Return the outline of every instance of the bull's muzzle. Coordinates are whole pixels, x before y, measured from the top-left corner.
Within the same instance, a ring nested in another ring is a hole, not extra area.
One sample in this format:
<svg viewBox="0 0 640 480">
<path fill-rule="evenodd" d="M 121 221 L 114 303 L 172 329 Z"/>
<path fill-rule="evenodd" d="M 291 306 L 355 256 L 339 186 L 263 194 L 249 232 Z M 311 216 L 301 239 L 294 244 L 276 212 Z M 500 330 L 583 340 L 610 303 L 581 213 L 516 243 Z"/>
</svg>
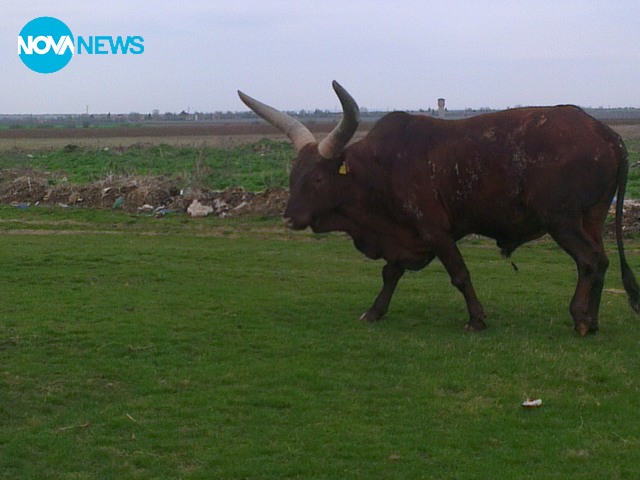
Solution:
<svg viewBox="0 0 640 480">
<path fill-rule="evenodd" d="M 288 228 L 291 229 L 295 228 L 294 227 L 294 223 L 293 220 L 289 217 L 284 217 L 283 220 L 284 225 Z"/>
<path fill-rule="evenodd" d="M 283 221 L 284 225 L 288 228 L 294 230 L 303 230 L 310 226 L 310 221 L 300 221 L 298 218 L 297 220 L 292 217 L 285 215 Z"/>
</svg>

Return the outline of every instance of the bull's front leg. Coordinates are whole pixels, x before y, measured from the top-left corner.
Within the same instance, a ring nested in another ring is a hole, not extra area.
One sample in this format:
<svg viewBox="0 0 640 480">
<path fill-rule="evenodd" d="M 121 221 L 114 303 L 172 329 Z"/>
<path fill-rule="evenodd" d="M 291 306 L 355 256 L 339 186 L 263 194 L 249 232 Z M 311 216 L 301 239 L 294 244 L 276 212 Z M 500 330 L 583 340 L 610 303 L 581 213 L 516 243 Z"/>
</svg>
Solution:
<svg viewBox="0 0 640 480">
<path fill-rule="evenodd" d="M 378 321 L 388 310 L 390 302 L 399 280 L 405 272 L 405 268 L 394 262 L 388 262 L 383 268 L 382 272 L 383 282 L 383 286 L 373 304 L 360 318 L 360 320 L 370 322 Z"/>
</svg>

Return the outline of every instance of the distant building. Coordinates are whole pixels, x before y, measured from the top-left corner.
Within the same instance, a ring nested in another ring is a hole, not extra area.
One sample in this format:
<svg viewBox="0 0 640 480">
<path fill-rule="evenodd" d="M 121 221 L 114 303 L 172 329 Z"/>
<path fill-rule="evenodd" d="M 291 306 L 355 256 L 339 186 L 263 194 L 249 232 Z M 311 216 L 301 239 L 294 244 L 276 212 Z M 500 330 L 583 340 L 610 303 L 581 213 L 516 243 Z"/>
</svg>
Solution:
<svg viewBox="0 0 640 480">
<path fill-rule="evenodd" d="M 438 104 L 438 115 L 440 118 L 444 118 L 445 116 L 445 100 L 444 98 L 440 98 L 437 100 Z"/>
</svg>

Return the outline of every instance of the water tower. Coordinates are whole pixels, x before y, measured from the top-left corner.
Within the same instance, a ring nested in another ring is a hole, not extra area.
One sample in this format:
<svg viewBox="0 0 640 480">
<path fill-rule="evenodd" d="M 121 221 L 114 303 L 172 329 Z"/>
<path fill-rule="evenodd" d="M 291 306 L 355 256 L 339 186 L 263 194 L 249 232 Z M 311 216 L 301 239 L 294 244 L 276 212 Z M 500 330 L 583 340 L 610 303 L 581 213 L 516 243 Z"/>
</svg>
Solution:
<svg viewBox="0 0 640 480">
<path fill-rule="evenodd" d="M 438 115 L 440 118 L 444 118 L 445 114 L 445 100 L 444 98 L 440 98 L 437 100 L 438 104 Z"/>
</svg>

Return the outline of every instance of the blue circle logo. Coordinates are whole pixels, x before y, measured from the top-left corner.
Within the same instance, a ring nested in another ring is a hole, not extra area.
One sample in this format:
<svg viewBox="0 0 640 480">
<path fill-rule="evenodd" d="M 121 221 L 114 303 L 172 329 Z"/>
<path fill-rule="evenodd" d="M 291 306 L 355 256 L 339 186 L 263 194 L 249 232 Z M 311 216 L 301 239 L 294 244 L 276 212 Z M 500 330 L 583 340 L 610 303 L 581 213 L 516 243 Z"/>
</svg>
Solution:
<svg viewBox="0 0 640 480">
<path fill-rule="evenodd" d="M 27 23 L 20 32 L 18 38 L 18 51 L 20 59 L 27 67 L 36 72 L 45 74 L 57 72 L 66 66 L 73 56 L 75 48 L 72 32 L 65 23 L 53 17 L 38 17 Z"/>
</svg>

